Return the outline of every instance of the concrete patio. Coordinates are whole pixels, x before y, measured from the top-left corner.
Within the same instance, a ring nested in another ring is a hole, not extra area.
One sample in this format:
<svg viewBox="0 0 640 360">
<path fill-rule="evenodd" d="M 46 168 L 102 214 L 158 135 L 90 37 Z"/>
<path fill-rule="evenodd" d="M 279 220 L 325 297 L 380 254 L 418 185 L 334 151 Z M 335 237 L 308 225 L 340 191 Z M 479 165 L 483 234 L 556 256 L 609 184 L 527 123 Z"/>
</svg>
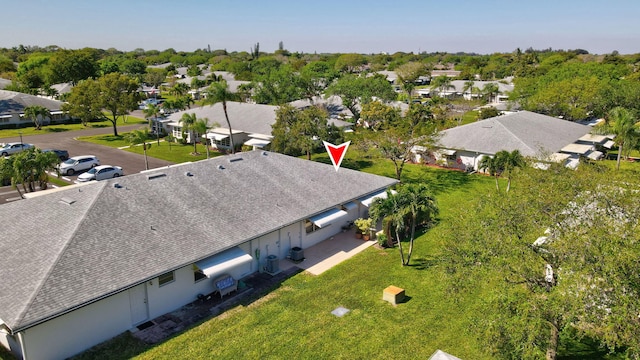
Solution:
<svg viewBox="0 0 640 360">
<path fill-rule="evenodd" d="M 210 294 L 203 299 L 184 306 L 174 311 L 151 320 L 137 328 L 132 329 L 131 333 L 136 338 L 148 344 L 158 343 L 177 333 L 187 329 L 197 323 L 211 317 L 219 314 L 233 307 L 264 295 L 275 288 L 288 278 L 303 271 L 318 275 L 347 259 L 375 244 L 374 240 L 366 241 L 355 238 L 354 230 L 339 233 L 311 247 L 304 249 L 304 260 L 296 263 L 288 259 L 279 259 L 279 271 L 275 274 L 255 273 L 242 280 L 242 284 L 236 292 L 222 298 L 217 294 Z"/>
<path fill-rule="evenodd" d="M 376 243 L 374 240 L 365 241 L 361 239 L 355 239 L 355 230 L 350 230 L 345 232 L 341 232 L 311 247 L 304 249 L 304 261 L 296 263 L 288 259 L 281 259 L 279 263 L 280 269 L 284 271 L 294 266 L 307 271 L 314 275 L 318 275 L 343 261 L 348 259 Z"/>
</svg>

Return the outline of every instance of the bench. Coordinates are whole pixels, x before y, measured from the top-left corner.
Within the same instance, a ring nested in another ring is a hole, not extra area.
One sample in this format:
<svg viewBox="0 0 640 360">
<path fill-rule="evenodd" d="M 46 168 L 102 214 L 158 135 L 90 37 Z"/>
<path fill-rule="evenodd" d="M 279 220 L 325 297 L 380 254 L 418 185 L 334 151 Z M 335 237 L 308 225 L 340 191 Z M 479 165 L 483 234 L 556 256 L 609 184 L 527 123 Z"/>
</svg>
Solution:
<svg viewBox="0 0 640 360">
<path fill-rule="evenodd" d="M 214 279 L 214 285 L 216 289 L 220 294 L 221 298 L 225 295 L 237 290 L 237 281 L 231 275 L 227 274 L 222 274 Z"/>
</svg>

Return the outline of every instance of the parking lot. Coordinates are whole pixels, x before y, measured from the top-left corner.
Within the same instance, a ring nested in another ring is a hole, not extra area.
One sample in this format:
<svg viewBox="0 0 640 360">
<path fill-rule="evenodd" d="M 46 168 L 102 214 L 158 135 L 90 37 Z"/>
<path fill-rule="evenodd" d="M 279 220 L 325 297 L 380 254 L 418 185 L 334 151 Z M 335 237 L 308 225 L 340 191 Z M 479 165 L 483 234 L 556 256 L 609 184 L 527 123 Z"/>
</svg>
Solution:
<svg viewBox="0 0 640 360">
<path fill-rule="evenodd" d="M 82 141 L 75 140 L 75 137 L 84 136 L 88 136 L 113 133 L 112 127 L 104 127 L 106 128 L 89 129 L 71 132 L 45 133 L 41 135 L 23 136 L 23 143 L 30 143 L 41 149 L 63 149 L 68 151 L 70 157 L 81 155 L 96 155 L 102 165 L 116 165 L 122 167 L 125 175 L 136 173 L 145 170 L 145 165 L 144 156 L 126 151 Z M 18 195 L 17 191 L 8 187 L 2 187 L 0 190 L 0 204 L 10 201 L 15 200 Z M 170 162 L 148 157 L 149 168 L 155 168 L 170 165 Z M 137 125 L 119 126 L 118 133 L 124 133 L 147 125 L 142 124 Z M 0 138 L 0 143 L 15 142 L 19 142 L 20 138 L 13 137 L 9 138 Z M 71 176 L 64 176 L 65 180 L 72 182 L 76 179 L 78 174 Z"/>
</svg>

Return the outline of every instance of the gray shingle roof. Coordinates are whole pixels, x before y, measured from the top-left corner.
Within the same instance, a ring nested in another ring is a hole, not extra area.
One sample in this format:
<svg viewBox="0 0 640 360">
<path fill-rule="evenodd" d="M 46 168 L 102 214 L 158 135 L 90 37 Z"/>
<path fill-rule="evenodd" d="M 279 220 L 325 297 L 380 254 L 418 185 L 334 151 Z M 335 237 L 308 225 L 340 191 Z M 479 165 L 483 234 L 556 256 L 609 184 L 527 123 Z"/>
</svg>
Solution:
<svg viewBox="0 0 640 360">
<path fill-rule="evenodd" d="M 22 93 L 5 90 L 0 90 L 0 115 L 13 114 L 17 113 L 19 114 L 23 113 L 25 107 L 35 105 L 43 106 L 52 111 L 59 111 L 63 103 L 59 101 Z"/>
<path fill-rule="evenodd" d="M 238 102 L 227 102 L 227 110 L 230 122 L 233 129 L 249 133 L 255 133 L 267 135 L 271 134 L 272 129 L 271 125 L 275 123 L 277 106 L 244 103 Z M 179 124 L 178 123 L 184 113 L 195 113 L 198 118 L 209 118 L 209 124 L 218 123 L 220 128 L 228 128 L 225 117 L 222 103 L 216 103 L 216 104 L 173 113 L 167 119 L 171 123 Z"/>
<path fill-rule="evenodd" d="M 0 239 L 0 252 L 4 255 L 0 270 L 0 318 L 15 332 L 148 280 L 168 271 L 185 266 L 224 250 L 363 196 L 378 191 L 396 183 L 393 179 L 342 168 L 337 173 L 332 166 L 268 152 L 254 151 L 157 170 L 144 174 L 136 174 L 60 191 L 0 206 L 0 225 L 4 235 Z M 149 180 L 155 174 L 165 174 Z"/>
<path fill-rule="evenodd" d="M 502 150 L 512 151 L 517 149 L 525 156 L 538 156 L 544 153 L 555 153 L 567 145 L 574 142 L 584 135 L 590 132 L 592 128 L 569 121 L 527 111 L 523 111 L 496 117 L 441 131 L 440 146 L 444 148 L 473 151 L 486 154 L 494 154 Z"/>
</svg>

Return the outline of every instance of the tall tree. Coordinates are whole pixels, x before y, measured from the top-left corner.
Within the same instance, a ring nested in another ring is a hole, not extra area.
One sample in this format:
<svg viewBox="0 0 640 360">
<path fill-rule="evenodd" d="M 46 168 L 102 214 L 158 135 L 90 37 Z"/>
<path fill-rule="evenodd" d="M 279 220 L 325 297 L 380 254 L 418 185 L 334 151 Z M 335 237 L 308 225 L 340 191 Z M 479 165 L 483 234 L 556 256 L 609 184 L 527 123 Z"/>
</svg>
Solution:
<svg viewBox="0 0 640 360">
<path fill-rule="evenodd" d="M 403 87 L 407 93 L 408 99 L 410 101 L 412 97 L 412 93 L 415 86 L 416 82 L 420 76 L 425 75 L 427 72 L 426 66 L 422 63 L 418 62 L 408 62 L 396 68 L 395 71 L 398 76 L 398 78 L 402 83 Z"/>
<path fill-rule="evenodd" d="M 53 84 L 57 83 L 70 82 L 75 85 L 80 81 L 88 78 L 92 78 L 98 76 L 99 66 L 97 60 L 98 54 L 95 49 L 86 48 L 81 50 L 59 50 L 54 53 L 50 59 L 49 65 L 51 72 L 49 83 Z"/>
<path fill-rule="evenodd" d="M 233 130 L 229 119 L 227 107 L 227 102 L 237 100 L 237 94 L 230 92 L 226 81 L 222 81 L 211 84 L 206 93 L 207 95 L 205 101 L 206 104 L 214 104 L 220 102 L 222 103 L 225 118 L 229 132 L 229 136 L 231 149 L 232 154 L 235 154 L 235 145 L 233 135 Z"/>
<path fill-rule="evenodd" d="M 638 313 L 640 309 L 640 287 L 637 280 L 640 275 L 637 265 L 639 232 L 640 194 L 636 190 L 639 182 L 628 174 L 607 172 L 587 165 L 573 171 L 560 166 L 552 171 L 525 169 L 521 172 L 521 185 L 508 193 L 478 193 L 472 205 L 453 210 L 453 217 L 463 219 L 478 219 L 444 229 L 446 248 L 444 256 L 448 263 L 449 283 L 453 293 L 470 290 L 475 296 L 478 283 L 492 284 L 489 297 L 478 311 L 482 314 L 473 320 L 483 332 L 482 337 L 496 358 L 555 358 L 558 347 L 564 339 L 576 342 L 586 334 L 612 351 L 621 347 L 629 358 L 637 357 L 640 349 Z"/>
<path fill-rule="evenodd" d="M 451 78 L 445 75 L 442 75 L 432 79 L 431 86 L 432 89 L 437 89 L 439 93 L 439 95 L 437 96 L 443 97 L 443 95 L 446 91 L 454 88 L 454 87 L 451 83 Z"/>
<path fill-rule="evenodd" d="M 157 145 L 159 145 L 159 139 L 161 130 L 160 129 L 160 124 L 158 121 L 158 117 L 160 114 L 160 107 L 154 104 L 148 104 L 146 108 L 143 111 L 145 118 L 149 119 L 150 124 L 150 128 L 152 128 L 156 136 L 157 141 Z M 153 126 L 151 126 L 151 119 L 153 119 Z"/>
<path fill-rule="evenodd" d="M 309 160 L 315 151 L 322 148 L 322 140 L 333 142 L 337 142 L 341 137 L 341 132 L 333 126 L 328 124 L 328 114 L 322 109 L 315 106 L 311 106 L 303 110 L 299 110 L 287 104 L 279 107 L 276 111 L 276 122 L 272 126 L 272 131 L 273 137 L 270 148 L 274 151 L 295 156 L 302 154 L 306 154 Z"/>
<path fill-rule="evenodd" d="M 331 84 L 326 90 L 326 95 L 337 95 L 341 97 L 343 105 L 353 113 L 354 122 L 358 120 L 360 116 L 360 107 L 372 101 L 374 97 L 381 101 L 388 102 L 396 99 L 397 95 L 387 80 L 383 76 L 377 75 L 369 77 L 350 75 L 344 75 Z"/>
<path fill-rule="evenodd" d="M 0 178 L 5 179 L 11 179 L 11 186 L 16 189 L 22 199 L 24 193 L 36 191 L 37 185 L 42 190 L 47 189 L 48 176 L 47 171 L 54 171 L 58 172 L 57 167 L 59 159 L 55 153 L 49 152 L 43 152 L 38 149 L 31 148 L 9 157 L 0 158 Z M 20 191 L 20 186 L 22 186 L 23 192 Z"/>
<path fill-rule="evenodd" d="M 193 130 L 199 134 L 204 135 L 204 143 L 208 160 L 210 157 L 209 145 L 208 143 L 209 139 L 206 137 L 208 130 L 213 127 L 220 126 L 217 124 L 209 124 L 209 118 L 198 118 L 195 122 L 191 127 Z"/>
<path fill-rule="evenodd" d="M 30 119 L 34 122 L 35 128 L 36 130 L 40 130 L 42 125 L 46 118 L 51 118 L 52 116 L 50 111 L 46 107 L 38 105 L 32 105 L 24 108 L 24 116 Z"/>
<path fill-rule="evenodd" d="M 631 111 L 621 107 L 616 107 L 610 111 L 605 119 L 606 123 L 602 126 L 594 129 L 595 132 L 616 135 L 614 140 L 618 147 L 618 151 L 616 163 L 616 169 L 619 170 L 621 157 L 622 157 L 624 152 L 628 153 L 637 143 L 640 136 L 640 132 L 636 126 L 637 120 Z"/>
<path fill-rule="evenodd" d="M 413 151 L 417 147 L 432 148 L 437 138 L 437 129 L 427 109 L 415 108 L 424 106 L 417 104 L 411 104 L 409 110 L 405 116 L 392 123 L 383 124 L 378 131 L 363 129 L 358 130 L 362 136 L 362 140 L 359 144 L 363 149 L 367 150 L 371 149 L 379 153 L 381 157 L 390 160 L 394 165 L 397 179 L 401 180 L 402 172 L 406 163 L 413 159 Z"/>
<path fill-rule="evenodd" d="M 197 134 L 195 129 L 193 128 L 197 121 L 197 115 L 194 113 L 190 114 L 188 113 L 184 113 L 179 121 L 182 125 L 182 130 L 183 138 L 187 133 L 194 146 L 193 156 L 198 154 L 196 144 L 197 146 Z"/>
<path fill-rule="evenodd" d="M 73 88 L 69 96 L 67 104 L 63 105 L 63 109 L 68 112 L 73 116 L 82 119 L 84 123 L 97 119 L 103 119 L 112 122 L 114 136 L 118 136 L 117 127 L 117 121 L 119 117 L 127 115 L 131 111 L 137 108 L 140 97 L 138 91 L 138 83 L 134 80 L 125 75 L 117 73 L 111 73 L 95 80 L 89 79 L 83 81 Z"/>
<path fill-rule="evenodd" d="M 145 161 L 145 169 L 148 170 L 149 168 L 148 162 L 147 151 L 152 145 L 147 143 L 149 139 L 149 130 L 145 128 L 145 129 L 134 130 L 130 132 L 125 134 L 124 138 L 132 145 L 138 145 L 142 144 Z"/>
<path fill-rule="evenodd" d="M 387 218 L 395 228 L 395 232 L 401 257 L 402 266 L 408 266 L 410 262 L 414 247 L 415 234 L 418 226 L 422 225 L 426 225 L 433 220 L 439 214 L 439 209 L 435 198 L 426 184 L 421 183 L 417 184 L 408 184 L 401 186 L 395 195 L 389 190 L 385 199 L 377 198 L 370 207 L 370 215 L 375 222 L 380 219 Z M 402 244 L 402 236 L 409 236 L 409 248 L 405 260 Z M 409 228 L 408 233 L 405 230 L 407 223 Z"/>
</svg>

